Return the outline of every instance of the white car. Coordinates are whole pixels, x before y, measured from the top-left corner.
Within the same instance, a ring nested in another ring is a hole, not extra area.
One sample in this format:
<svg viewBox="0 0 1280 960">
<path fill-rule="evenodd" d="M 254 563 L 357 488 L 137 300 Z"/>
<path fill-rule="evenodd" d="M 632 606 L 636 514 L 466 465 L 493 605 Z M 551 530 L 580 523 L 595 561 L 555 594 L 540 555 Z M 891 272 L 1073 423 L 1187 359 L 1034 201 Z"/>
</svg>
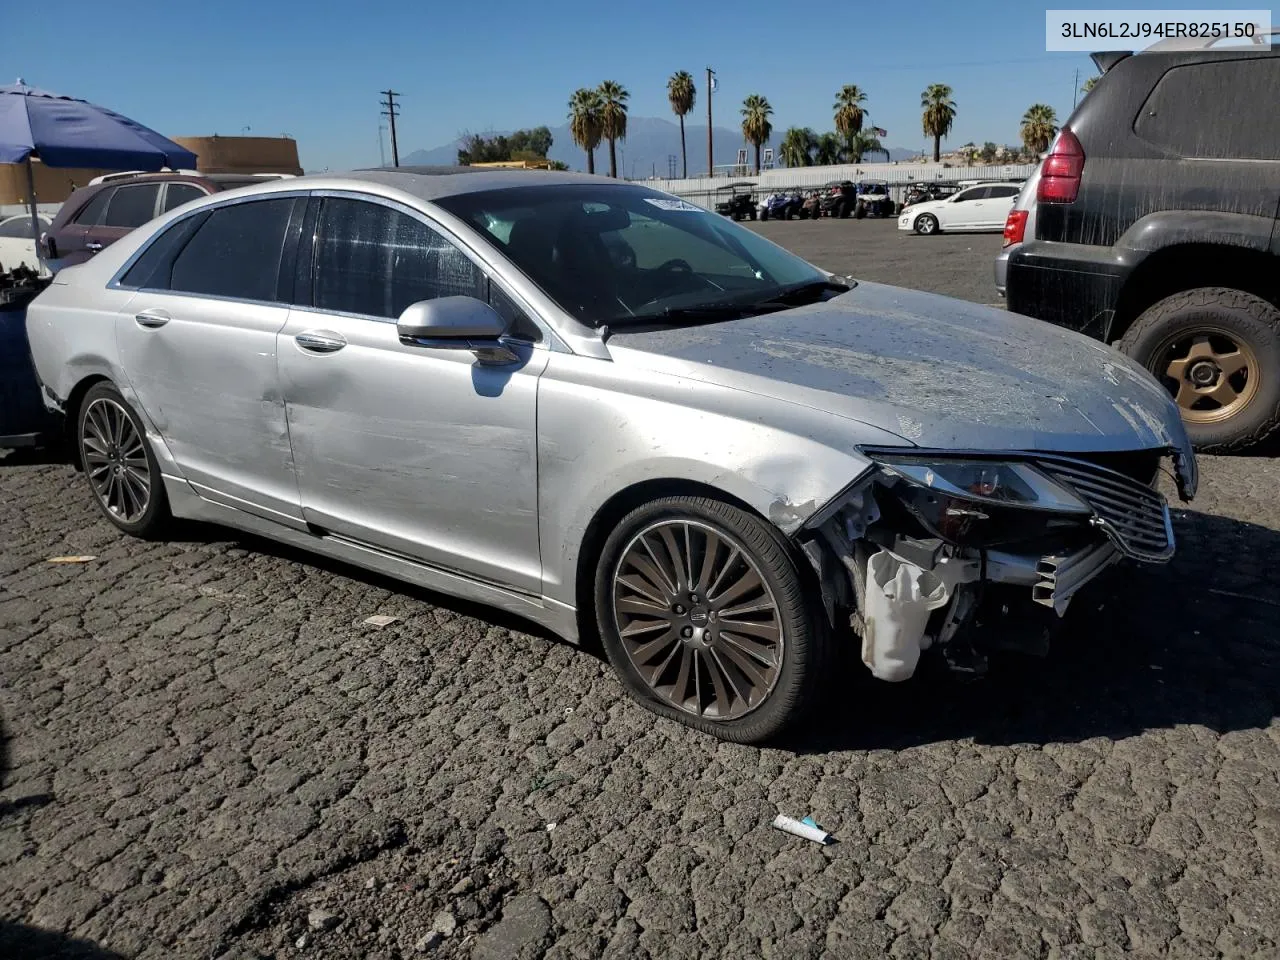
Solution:
<svg viewBox="0 0 1280 960">
<path fill-rule="evenodd" d="M 961 190 L 947 199 L 921 202 L 905 208 L 899 216 L 899 230 L 931 235 L 943 231 L 965 232 L 1002 231 L 1008 214 L 1021 187 L 1020 183 L 1001 182 L 980 184 Z"/>
<path fill-rule="evenodd" d="M 0 220 L 0 272 L 10 271 L 21 265 L 37 271 L 42 277 L 50 272 L 39 262 L 36 249 L 36 239 L 32 233 L 32 222 L 29 214 L 20 214 Z M 39 232 L 42 234 L 50 228 L 50 220 L 41 215 L 37 220 Z"/>
</svg>

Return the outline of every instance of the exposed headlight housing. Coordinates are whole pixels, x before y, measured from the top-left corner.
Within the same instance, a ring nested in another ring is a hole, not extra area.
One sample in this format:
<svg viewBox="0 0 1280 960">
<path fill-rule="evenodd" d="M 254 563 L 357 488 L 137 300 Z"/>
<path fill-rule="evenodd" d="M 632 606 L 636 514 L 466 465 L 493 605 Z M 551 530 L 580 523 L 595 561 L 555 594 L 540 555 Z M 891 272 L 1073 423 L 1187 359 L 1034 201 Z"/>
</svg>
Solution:
<svg viewBox="0 0 1280 960">
<path fill-rule="evenodd" d="M 1028 463 L 990 459 L 973 459 L 879 453 L 873 456 L 888 476 L 900 482 L 892 485 L 899 501 L 932 535 L 963 546 L 985 547 L 1064 535 L 1072 536 L 1086 531 L 1094 510 L 1071 490 Z"/>
<path fill-rule="evenodd" d="M 916 485 L 933 489 L 947 496 L 1006 507 L 1025 508 L 1063 513 L 1092 514 L 1092 509 L 1070 490 L 1029 464 L 1003 461 L 880 456 L 876 458 L 883 467 Z"/>
</svg>

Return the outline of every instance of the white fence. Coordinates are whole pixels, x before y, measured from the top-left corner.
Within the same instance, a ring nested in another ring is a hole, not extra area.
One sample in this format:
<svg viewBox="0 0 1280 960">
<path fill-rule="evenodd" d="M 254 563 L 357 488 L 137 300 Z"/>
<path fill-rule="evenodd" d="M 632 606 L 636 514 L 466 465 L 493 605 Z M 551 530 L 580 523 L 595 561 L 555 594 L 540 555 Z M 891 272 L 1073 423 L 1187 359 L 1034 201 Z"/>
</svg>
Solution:
<svg viewBox="0 0 1280 960">
<path fill-rule="evenodd" d="M 1037 164 L 1013 164 L 958 166 L 937 163 L 864 163 L 773 169 L 738 177 L 725 176 L 681 179 L 645 179 L 644 185 L 674 194 L 700 206 L 713 210 L 717 190 L 734 183 L 751 183 L 760 198 L 772 191 L 816 189 L 832 181 L 874 179 L 887 180 L 897 201 L 908 184 L 918 182 L 1009 179 L 1022 180 L 1034 173 Z"/>
</svg>

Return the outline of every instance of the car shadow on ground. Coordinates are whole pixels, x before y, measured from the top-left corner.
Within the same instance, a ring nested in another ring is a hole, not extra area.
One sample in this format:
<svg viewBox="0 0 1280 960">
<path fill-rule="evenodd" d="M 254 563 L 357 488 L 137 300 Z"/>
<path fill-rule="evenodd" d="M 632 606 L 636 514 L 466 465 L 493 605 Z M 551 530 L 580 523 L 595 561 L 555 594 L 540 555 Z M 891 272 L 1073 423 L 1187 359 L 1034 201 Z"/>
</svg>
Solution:
<svg viewBox="0 0 1280 960">
<path fill-rule="evenodd" d="M 787 746 L 805 754 L 854 749 L 897 749 L 933 742 L 969 738 L 987 744 L 1076 742 L 1095 737 L 1117 739 L 1179 725 L 1199 725 L 1217 732 L 1267 727 L 1280 705 L 1280 583 L 1272 573 L 1280 564 L 1280 533 L 1254 524 L 1189 511 L 1175 523 L 1179 554 L 1167 565 L 1120 566 L 1075 597 L 1047 659 L 1008 655 L 994 659 L 987 677 L 969 682 L 946 675 L 923 675 L 900 685 L 876 681 L 860 668 L 856 650 L 849 659 L 858 679 Z"/>
</svg>

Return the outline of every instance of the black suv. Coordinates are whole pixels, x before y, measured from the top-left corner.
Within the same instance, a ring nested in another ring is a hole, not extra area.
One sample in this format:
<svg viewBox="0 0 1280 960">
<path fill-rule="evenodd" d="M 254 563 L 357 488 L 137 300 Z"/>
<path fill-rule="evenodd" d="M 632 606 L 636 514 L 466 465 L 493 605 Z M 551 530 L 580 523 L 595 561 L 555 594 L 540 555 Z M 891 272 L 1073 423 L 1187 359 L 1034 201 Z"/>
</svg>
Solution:
<svg viewBox="0 0 1280 960">
<path fill-rule="evenodd" d="M 1280 85 L 1280 49 L 1159 49 L 1159 45 L 1139 54 L 1101 53 L 1092 56 L 1103 74 L 1055 138 L 1041 164 L 1033 211 L 1034 233 L 1008 257 L 1008 309 L 1083 332 L 1118 347 L 1163 381 L 1180 407 L 1191 438 L 1199 450 L 1220 452 L 1248 447 L 1280 426 L 1280 117 L 1275 104 Z"/>
</svg>

